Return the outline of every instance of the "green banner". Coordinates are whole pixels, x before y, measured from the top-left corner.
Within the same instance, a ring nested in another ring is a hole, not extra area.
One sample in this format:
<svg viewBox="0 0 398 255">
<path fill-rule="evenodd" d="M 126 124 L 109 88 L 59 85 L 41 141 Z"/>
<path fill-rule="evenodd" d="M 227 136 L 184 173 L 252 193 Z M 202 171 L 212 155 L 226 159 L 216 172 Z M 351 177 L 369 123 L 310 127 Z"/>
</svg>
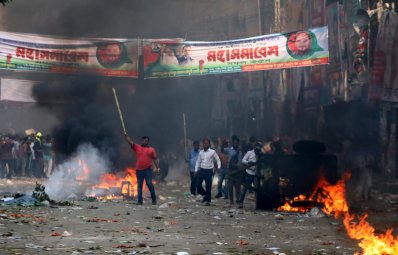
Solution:
<svg viewBox="0 0 398 255">
<path fill-rule="evenodd" d="M 323 27 L 286 33 L 280 33 L 236 40 L 215 42 L 199 42 L 189 41 L 183 42 L 175 40 L 157 40 L 151 39 L 143 40 L 144 72 L 145 78 L 171 77 L 227 73 L 289 68 L 329 64 L 328 36 L 328 27 Z"/>
<path fill-rule="evenodd" d="M 120 77 L 138 77 L 138 39 L 88 39 L 74 40 L 56 37 L 42 36 L 31 34 L 0 32 L 0 69 L 27 71 L 38 71 L 58 73 L 81 73 L 97 75 Z"/>
</svg>

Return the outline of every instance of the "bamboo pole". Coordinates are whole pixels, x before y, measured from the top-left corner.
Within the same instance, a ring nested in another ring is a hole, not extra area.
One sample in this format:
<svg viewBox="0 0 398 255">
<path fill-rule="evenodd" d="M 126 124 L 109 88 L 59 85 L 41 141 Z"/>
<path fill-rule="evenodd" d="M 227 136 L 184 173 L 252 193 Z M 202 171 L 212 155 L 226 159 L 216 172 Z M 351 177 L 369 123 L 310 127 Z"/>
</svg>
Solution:
<svg viewBox="0 0 398 255">
<path fill-rule="evenodd" d="M 112 88 L 115 100 L 116 105 L 118 110 L 119 115 L 123 130 L 124 134 L 128 134 L 127 133 L 124 122 L 122 114 L 119 103 L 115 88 Z"/>
<path fill-rule="evenodd" d="M 186 120 L 185 113 L 182 114 L 183 120 L 183 124 L 184 140 L 184 147 L 185 157 L 187 157 L 187 137 L 186 124 Z"/>
</svg>

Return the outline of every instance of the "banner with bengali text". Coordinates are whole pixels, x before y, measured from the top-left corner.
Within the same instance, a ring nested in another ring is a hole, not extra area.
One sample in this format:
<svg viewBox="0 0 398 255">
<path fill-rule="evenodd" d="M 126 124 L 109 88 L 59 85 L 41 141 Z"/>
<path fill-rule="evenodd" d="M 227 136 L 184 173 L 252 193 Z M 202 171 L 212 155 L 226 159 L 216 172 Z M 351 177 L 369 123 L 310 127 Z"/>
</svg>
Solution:
<svg viewBox="0 0 398 255">
<path fill-rule="evenodd" d="M 328 34 L 328 26 L 286 33 L 280 33 L 235 40 L 215 42 L 183 41 L 173 41 L 148 39 L 143 41 L 144 77 L 149 78 L 171 77 L 227 73 L 289 68 L 329 64 Z"/>
<path fill-rule="evenodd" d="M 87 74 L 117 77 L 138 77 L 138 39 L 69 39 L 31 34 L 0 32 L 0 69 L 16 70 L 21 71 L 36 71 L 71 74 Z"/>
</svg>

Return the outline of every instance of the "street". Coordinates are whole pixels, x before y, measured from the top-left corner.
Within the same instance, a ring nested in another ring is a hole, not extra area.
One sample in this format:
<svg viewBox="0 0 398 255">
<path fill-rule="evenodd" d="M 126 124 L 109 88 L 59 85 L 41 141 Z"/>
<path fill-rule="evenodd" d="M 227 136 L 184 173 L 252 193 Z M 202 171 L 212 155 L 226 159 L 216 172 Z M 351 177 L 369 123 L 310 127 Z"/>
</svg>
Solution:
<svg viewBox="0 0 398 255">
<path fill-rule="evenodd" d="M 0 240 L 1 254 L 171 254 L 353 254 L 360 250 L 356 242 L 348 237 L 341 220 L 325 215 L 315 207 L 309 213 L 277 212 L 255 210 L 254 194 L 249 194 L 242 210 L 236 206 L 228 207 L 225 199 L 213 199 L 210 207 L 202 206 L 199 196 L 193 197 L 187 193 L 188 183 L 167 182 L 156 185 L 159 205 L 151 206 L 149 198 L 144 196 L 144 206 L 136 206 L 134 201 L 124 201 L 120 199 L 88 201 L 78 199 L 68 206 L 0 206 Z M 23 180 L 1 181 L 1 193 L 5 194 L 7 190 L 18 192 L 32 190 L 35 184 L 33 180 Z M 376 202 L 378 210 L 369 210 L 379 216 L 382 223 L 389 217 L 396 217 L 397 210 L 382 209 L 382 201 Z M 391 218 L 382 224 L 382 227 L 395 221 Z"/>
</svg>

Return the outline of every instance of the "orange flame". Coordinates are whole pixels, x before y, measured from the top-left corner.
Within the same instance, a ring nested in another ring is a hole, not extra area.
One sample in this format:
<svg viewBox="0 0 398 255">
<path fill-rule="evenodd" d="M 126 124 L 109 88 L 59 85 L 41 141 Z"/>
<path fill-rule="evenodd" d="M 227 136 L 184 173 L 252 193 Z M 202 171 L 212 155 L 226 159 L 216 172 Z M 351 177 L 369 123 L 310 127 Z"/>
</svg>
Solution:
<svg viewBox="0 0 398 255">
<path fill-rule="evenodd" d="M 393 230 L 389 229 L 383 234 L 375 235 L 375 229 L 366 221 L 367 215 L 359 218 L 359 223 L 356 222 L 358 217 L 349 213 L 349 208 L 346 197 L 345 181 L 349 179 L 350 175 L 345 175 L 342 180 L 338 181 L 336 185 L 331 185 L 323 178 L 320 179 L 313 193 L 309 199 L 314 200 L 324 205 L 323 211 L 328 215 L 332 215 L 336 218 L 341 216 L 343 219 L 344 225 L 350 238 L 360 241 L 358 245 L 363 251 L 360 253 L 354 253 L 357 255 L 393 255 L 398 254 L 398 236 L 393 237 Z M 301 195 L 296 198 L 299 198 L 306 199 L 306 196 Z"/>
<path fill-rule="evenodd" d="M 361 247 L 363 251 L 362 255 L 391 255 L 398 254 L 398 236 L 394 237 L 392 233 L 393 231 L 392 229 L 388 229 L 385 233 L 379 235 L 375 234 L 375 229 L 366 221 L 367 215 L 366 213 L 361 219 L 360 217 L 359 223 L 354 223 L 355 216 L 347 214 L 344 219 L 344 224 L 351 239 L 360 240 L 359 247 Z M 360 253 L 356 253 L 357 255 Z"/>
<path fill-rule="evenodd" d="M 300 212 L 305 212 L 309 210 L 306 208 L 300 207 L 296 207 L 292 206 L 292 203 L 296 201 L 302 201 L 307 200 L 306 196 L 304 195 L 300 195 L 295 197 L 290 201 L 285 203 L 284 205 L 277 208 L 277 211 L 283 211 Z"/>
<path fill-rule="evenodd" d="M 92 188 L 93 190 L 98 188 L 103 189 L 121 188 L 121 194 L 129 196 L 137 196 L 137 180 L 135 172 L 135 169 L 129 168 L 124 171 L 116 174 L 108 173 L 101 175 L 100 178 L 99 184 L 93 186 Z M 112 195 L 105 197 L 105 199 L 111 199 L 116 198 L 113 193 Z"/>
</svg>

